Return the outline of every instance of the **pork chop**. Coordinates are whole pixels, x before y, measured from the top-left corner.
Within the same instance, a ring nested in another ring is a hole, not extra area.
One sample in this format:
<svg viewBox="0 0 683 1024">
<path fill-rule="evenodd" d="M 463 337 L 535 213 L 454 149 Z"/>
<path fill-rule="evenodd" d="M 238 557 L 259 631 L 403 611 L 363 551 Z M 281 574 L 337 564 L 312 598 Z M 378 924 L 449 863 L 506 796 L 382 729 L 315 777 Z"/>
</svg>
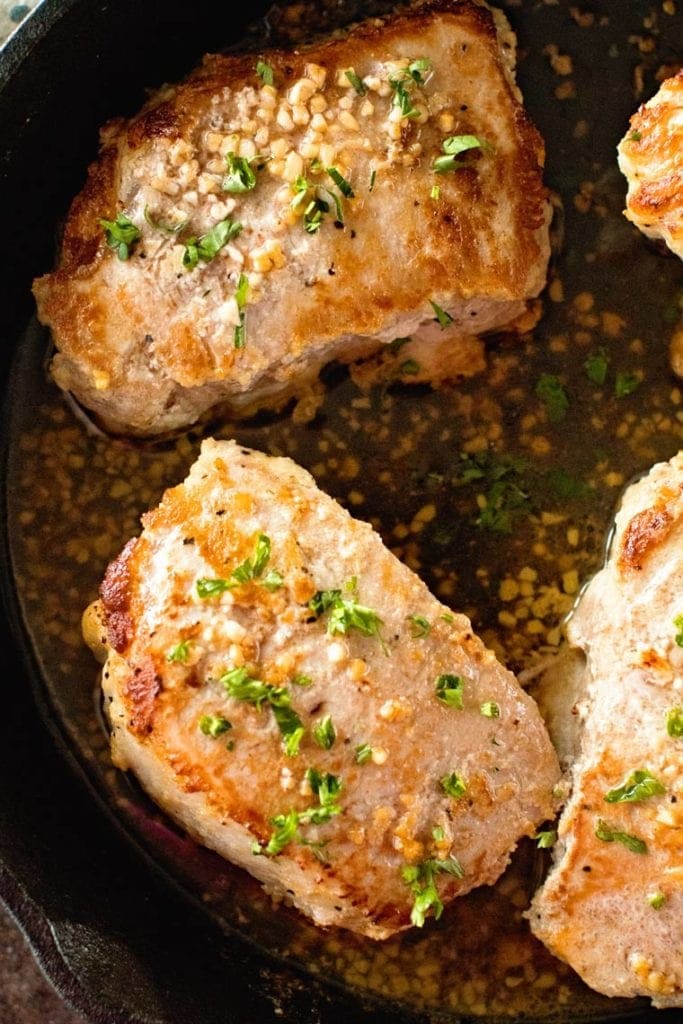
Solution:
<svg viewBox="0 0 683 1024">
<path fill-rule="evenodd" d="M 185 483 L 166 492 L 160 506 L 143 517 L 144 530 L 107 569 L 99 603 L 87 616 L 86 637 L 91 645 L 105 644 L 103 679 L 116 765 L 134 772 L 150 795 L 197 839 L 255 875 L 274 894 L 285 895 L 318 925 L 337 925 L 379 939 L 440 914 L 444 903 L 476 886 L 496 881 L 518 841 L 553 813 L 553 788 L 560 775 L 556 758 L 535 704 L 474 634 L 469 620 L 440 604 L 415 575 L 386 550 L 377 534 L 319 491 L 310 475 L 286 458 L 271 458 L 232 443 L 207 440 Z"/>
<path fill-rule="evenodd" d="M 649 237 L 662 239 L 675 254 L 683 259 L 683 69 L 675 75 L 664 81 L 656 95 L 636 112 L 630 120 L 630 128 L 618 147 L 620 168 L 629 182 L 625 216 Z"/>
<path fill-rule="evenodd" d="M 554 954 L 569 963 L 592 988 L 611 996 L 649 996 L 657 1007 L 683 1006 L 683 452 L 666 464 L 657 464 L 647 476 L 628 489 L 616 520 L 616 530 L 607 564 L 588 586 L 569 624 L 568 636 L 575 655 L 562 659 L 560 675 L 551 671 L 545 685 L 570 694 L 575 714 L 582 722 L 571 797 L 561 817 L 554 867 L 533 902 L 530 915 L 532 929 Z M 572 729 L 562 729 L 562 750 L 573 746 Z"/>
<path fill-rule="evenodd" d="M 330 360 L 350 362 L 377 352 L 384 344 L 426 331 L 451 340 L 449 366 L 440 352 L 437 378 L 472 372 L 471 344 L 461 354 L 458 339 L 513 325 L 544 286 L 548 256 L 548 206 L 541 176 L 543 143 L 524 112 L 514 80 L 515 37 L 504 17 L 471 0 L 432 0 L 421 7 L 364 23 L 342 36 L 300 51 L 205 57 L 201 67 L 180 84 L 159 90 L 132 121 L 113 121 L 103 129 L 101 152 L 67 218 L 58 268 L 34 282 L 40 320 L 51 328 L 57 349 L 52 375 L 112 432 L 153 436 L 184 428 L 212 412 L 242 416 L 304 394 Z"/>
</svg>

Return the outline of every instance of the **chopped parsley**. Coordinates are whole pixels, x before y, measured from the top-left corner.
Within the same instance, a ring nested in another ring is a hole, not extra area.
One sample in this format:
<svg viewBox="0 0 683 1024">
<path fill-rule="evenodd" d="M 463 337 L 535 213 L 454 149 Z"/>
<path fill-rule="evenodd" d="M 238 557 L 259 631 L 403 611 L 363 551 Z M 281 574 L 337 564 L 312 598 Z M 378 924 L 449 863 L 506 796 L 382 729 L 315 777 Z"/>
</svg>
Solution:
<svg viewBox="0 0 683 1024">
<path fill-rule="evenodd" d="M 380 616 L 372 609 L 358 603 L 352 592 L 350 596 L 345 597 L 339 589 L 323 591 L 318 591 L 308 603 L 309 610 L 318 618 L 324 613 L 328 613 L 327 632 L 331 635 L 345 635 L 350 631 L 354 629 L 366 637 L 379 636 L 379 628 L 382 623 Z M 356 588 L 347 584 L 346 589 L 352 591 Z"/>
<path fill-rule="evenodd" d="M 274 82 L 274 72 L 272 67 L 268 64 L 260 60 L 258 60 L 256 64 L 256 73 L 264 85 L 273 86 Z"/>
<path fill-rule="evenodd" d="M 547 830 L 539 830 L 536 834 L 535 838 L 537 847 L 540 849 L 547 849 L 553 846 L 557 839 L 557 832 L 554 828 Z"/>
<path fill-rule="evenodd" d="M 628 140 L 633 142 L 637 142 L 641 141 L 642 137 L 641 133 L 637 130 L 633 130 L 629 135 Z"/>
<path fill-rule="evenodd" d="M 298 831 L 300 826 L 310 824 L 318 825 L 327 822 L 332 817 L 341 813 L 341 808 L 336 801 L 342 789 L 341 779 L 328 773 L 322 773 L 314 768 L 309 768 L 305 776 L 312 790 L 319 800 L 319 805 L 300 812 L 291 810 L 285 814 L 275 816 L 269 821 L 274 830 L 265 848 L 258 842 L 252 843 L 252 853 L 256 855 L 261 854 L 276 856 L 291 842 L 295 841 L 307 844 Z"/>
<path fill-rule="evenodd" d="M 190 641 L 188 640 L 178 642 L 169 652 L 168 651 L 166 660 L 169 662 L 184 663 L 187 659 L 189 655 Z"/>
<path fill-rule="evenodd" d="M 683 648 L 683 614 L 676 616 L 673 621 L 674 626 L 676 630 L 676 633 L 674 637 L 675 642 L 679 647 Z"/>
<path fill-rule="evenodd" d="M 528 493 L 524 491 L 513 481 L 509 479 L 500 479 L 495 482 L 485 496 L 485 503 L 476 521 L 477 525 L 498 534 L 512 534 L 513 522 L 516 515 L 520 512 L 528 510 Z"/>
<path fill-rule="evenodd" d="M 683 708 L 679 707 L 675 707 L 670 709 L 667 715 L 666 727 L 668 735 L 673 738 L 678 738 L 683 737 Z"/>
<path fill-rule="evenodd" d="M 535 393 L 547 410 L 548 416 L 552 423 L 559 423 L 565 418 L 569 405 L 569 400 L 565 389 L 556 375 L 545 373 L 540 376 L 535 387 Z"/>
<path fill-rule="evenodd" d="M 428 58 L 418 58 L 409 63 L 407 70 L 410 77 L 420 86 L 426 85 L 426 81 L 423 75 L 429 72 L 432 67 L 432 61 Z"/>
<path fill-rule="evenodd" d="M 641 382 L 640 378 L 634 373 L 626 371 L 622 371 L 617 373 L 614 390 L 615 396 L 619 398 L 628 396 L 634 392 L 639 386 Z"/>
<path fill-rule="evenodd" d="M 108 247 L 114 250 L 121 261 L 127 261 L 135 244 L 141 239 L 141 232 L 125 214 L 119 213 L 114 221 L 100 218 L 99 223 L 105 232 L 105 240 Z"/>
<path fill-rule="evenodd" d="M 437 699 L 448 706 L 459 709 L 463 709 L 464 680 L 460 676 L 453 674 L 442 674 L 437 678 L 435 686 Z"/>
<path fill-rule="evenodd" d="M 441 174 L 457 170 L 467 166 L 467 162 L 456 158 L 461 154 L 476 149 L 487 151 L 491 149 L 490 145 L 474 135 L 463 134 L 446 138 L 442 144 L 443 154 L 437 157 L 432 164 L 432 170 L 436 173 Z"/>
<path fill-rule="evenodd" d="M 500 717 L 500 709 L 498 704 L 492 700 L 481 704 L 480 709 L 481 715 L 488 718 L 496 718 Z"/>
<path fill-rule="evenodd" d="M 429 859 L 415 865 L 404 865 L 401 872 L 403 880 L 410 888 L 414 900 L 411 915 L 411 923 L 417 927 L 424 927 L 426 913 L 431 909 L 436 920 L 440 918 L 444 908 L 435 883 L 435 876 L 441 873 L 446 873 L 461 879 L 464 875 L 464 871 L 458 860 L 452 856 L 445 860 Z"/>
<path fill-rule="evenodd" d="M 439 185 L 434 185 L 431 189 L 430 194 L 430 198 L 435 201 L 439 199 L 441 190 Z"/>
<path fill-rule="evenodd" d="M 640 854 L 647 854 L 647 843 L 638 837 L 612 828 L 609 824 L 602 819 L 599 819 L 595 828 L 595 834 L 599 840 L 606 842 L 619 842 L 632 852 Z"/>
<path fill-rule="evenodd" d="M 588 380 L 599 386 L 605 385 L 609 363 L 609 358 L 604 347 L 600 347 L 596 352 L 590 354 L 584 362 L 584 367 Z"/>
<path fill-rule="evenodd" d="M 347 198 L 353 198 L 355 195 L 353 188 L 350 184 L 335 167 L 328 167 L 326 173 L 330 176 L 337 186 L 342 194 Z"/>
<path fill-rule="evenodd" d="M 441 787 L 445 793 L 453 798 L 458 799 L 466 793 L 467 787 L 465 780 L 456 772 L 455 771 L 443 776 L 439 781 Z"/>
<path fill-rule="evenodd" d="M 307 233 L 314 234 L 320 229 L 324 215 L 330 211 L 329 203 L 319 197 L 317 197 L 310 201 L 304 210 L 303 218 L 304 228 Z"/>
<path fill-rule="evenodd" d="M 355 760 L 357 764 L 362 765 L 368 762 L 372 757 L 372 748 L 369 744 L 365 743 L 355 747 Z"/>
<path fill-rule="evenodd" d="M 280 573 L 272 569 L 264 576 L 264 571 L 269 561 L 271 552 L 271 541 L 265 534 L 258 534 L 254 556 L 246 560 L 233 570 L 229 578 L 225 579 L 200 578 L 196 584 L 197 592 L 200 598 L 208 598 L 232 589 L 236 586 L 252 581 L 259 580 L 265 588 L 271 591 L 279 589 L 284 581 Z"/>
<path fill-rule="evenodd" d="M 373 169 L 370 176 L 370 181 L 368 191 L 371 192 L 373 191 L 376 179 L 376 171 L 377 170 Z"/>
<path fill-rule="evenodd" d="M 251 166 L 251 161 L 230 151 L 226 155 L 227 172 L 222 181 L 222 191 L 235 194 L 248 192 L 256 187 L 256 176 Z"/>
<path fill-rule="evenodd" d="M 414 639 L 420 639 L 428 636 L 432 627 L 429 622 L 424 616 L 417 614 L 413 614 L 406 617 L 411 624 L 411 637 Z"/>
<path fill-rule="evenodd" d="M 269 705 L 283 738 L 285 751 L 288 756 L 295 756 L 298 752 L 300 743 L 304 733 L 303 723 L 291 706 L 291 696 L 287 688 L 272 686 L 252 677 L 244 666 L 227 671 L 220 677 L 220 681 L 231 698 L 252 704 L 259 712 L 265 702 Z"/>
<path fill-rule="evenodd" d="M 202 733 L 213 738 L 217 738 L 232 729 L 232 723 L 221 715 L 202 715 L 199 720 L 199 728 Z"/>
<path fill-rule="evenodd" d="M 235 326 L 234 333 L 234 345 L 235 349 L 243 349 L 246 343 L 246 308 L 247 296 L 249 288 L 249 282 L 247 277 L 244 273 L 240 273 L 235 296 L 239 317 L 239 323 Z"/>
<path fill-rule="evenodd" d="M 316 742 L 322 749 L 329 750 L 333 745 L 336 739 L 336 730 L 329 714 L 316 723 L 313 727 L 312 731 L 313 737 Z"/>
<path fill-rule="evenodd" d="M 230 218 L 226 219 L 218 223 L 208 232 L 199 238 L 191 238 L 186 242 L 183 257 L 183 266 L 190 270 L 196 268 L 200 261 L 209 262 L 214 259 L 221 249 L 229 242 L 240 234 L 243 225 L 239 222 L 233 222 Z"/>
<path fill-rule="evenodd" d="M 656 910 L 660 910 L 666 902 L 666 895 L 660 891 L 656 891 L 648 894 L 647 899 L 650 906 Z"/>
<path fill-rule="evenodd" d="M 399 79 L 389 79 L 389 83 L 394 92 L 393 105 L 399 109 L 403 118 L 408 118 L 410 119 L 419 117 L 419 110 L 414 106 L 410 95 L 406 86 L 413 81 L 411 78 L 403 78 Z"/>
<path fill-rule="evenodd" d="M 366 94 L 367 88 L 361 78 L 358 76 L 353 68 L 350 68 L 345 71 L 345 76 L 358 95 L 362 96 Z"/>
<path fill-rule="evenodd" d="M 310 687 L 313 683 L 313 679 L 309 676 L 305 674 L 301 673 L 293 677 L 292 684 L 301 687 Z"/>
<path fill-rule="evenodd" d="M 666 791 L 665 786 L 646 769 L 634 770 L 622 786 L 612 789 L 605 794 L 604 800 L 609 803 L 639 802 L 656 795 L 663 795 Z"/>
<path fill-rule="evenodd" d="M 445 329 L 454 322 L 453 317 L 432 300 L 429 301 L 434 311 L 436 320 L 439 324 L 442 330 Z"/>
</svg>

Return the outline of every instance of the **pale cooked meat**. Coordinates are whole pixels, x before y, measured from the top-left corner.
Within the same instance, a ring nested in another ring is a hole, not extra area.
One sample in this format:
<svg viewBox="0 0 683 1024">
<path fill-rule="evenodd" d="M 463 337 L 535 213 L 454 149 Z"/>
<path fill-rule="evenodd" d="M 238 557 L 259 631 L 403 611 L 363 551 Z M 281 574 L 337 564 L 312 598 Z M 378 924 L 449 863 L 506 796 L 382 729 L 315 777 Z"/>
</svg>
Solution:
<svg viewBox="0 0 683 1024">
<path fill-rule="evenodd" d="M 656 95 L 631 117 L 629 130 L 618 146 L 620 168 L 628 180 L 626 217 L 649 237 L 662 239 L 675 254 L 683 259 L 683 70 L 664 81 Z"/>
<path fill-rule="evenodd" d="M 418 578 L 390 554 L 370 526 L 354 520 L 289 459 L 268 457 L 227 442 L 206 441 L 185 483 L 166 492 L 161 505 L 143 518 L 144 530 L 109 568 L 87 637 L 94 647 L 104 636 L 108 656 L 103 673 L 116 765 L 132 770 L 155 800 L 202 842 L 251 872 L 273 893 L 286 895 L 319 925 L 339 925 L 378 939 L 418 922 L 452 898 L 498 878 L 518 840 L 553 813 L 553 788 L 559 776 L 557 761 L 536 705 L 473 633 L 469 620 L 441 605 Z"/>
<path fill-rule="evenodd" d="M 607 565 L 590 583 L 569 624 L 569 641 L 580 651 L 565 661 L 556 677 L 551 670 L 544 686 L 569 693 L 582 722 L 580 754 L 574 766 L 572 794 L 560 821 L 554 868 L 532 904 L 530 918 L 533 931 L 559 958 L 567 961 L 592 988 L 611 996 L 649 996 L 657 1007 L 683 1006 L 683 457 L 683 452 L 629 488 L 616 519 L 616 531 Z M 561 729 L 564 744 L 572 744 L 571 730 Z M 551 707 L 551 726 L 558 720 Z"/>
<path fill-rule="evenodd" d="M 525 114 L 513 79 L 515 38 L 503 16 L 469 0 L 436 0 L 416 10 L 365 23 L 348 34 L 302 51 L 209 57 L 181 85 L 164 87 L 132 121 L 112 121 L 102 132 L 102 151 L 68 216 L 58 269 L 35 282 L 40 320 L 51 327 L 57 350 L 52 366 L 53 377 L 113 431 L 149 436 L 185 427 L 216 409 L 235 417 L 306 392 L 323 365 L 333 360 L 350 362 L 373 353 L 385 343 L 433 327 L 437 307 L 452 343 L 447 375 L 471 373 L 470 345 L 460 354 L 459 339 L 513 324 L 544 285 L 548 255 L 548 206 L 541 178 L 544 145 Z M 113 220 L 126 217 L 106 242 L 100 219 Z M 436 376 L 445 376 L 443 352 Z"/>
</svg>

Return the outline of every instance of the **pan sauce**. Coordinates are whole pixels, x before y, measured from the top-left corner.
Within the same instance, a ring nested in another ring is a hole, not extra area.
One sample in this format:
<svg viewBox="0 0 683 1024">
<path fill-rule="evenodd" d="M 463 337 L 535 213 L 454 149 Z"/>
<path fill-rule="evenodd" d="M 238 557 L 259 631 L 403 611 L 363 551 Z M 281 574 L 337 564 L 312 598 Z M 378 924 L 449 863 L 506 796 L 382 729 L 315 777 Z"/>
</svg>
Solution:
<svg viewBox="0 0 683 1024">
<path fill-rule="evenodd" d="M 342 371 L 330 371 L 324 404 L 313 423 L 297 423 L 286 415 L 241 425 L 233 433 L 244 444 L 292 457 L 312 472 L 321 487 L 378 528 L 389 547 L 421 576 L 441 599 L 472 617 L 475 628 L 513 670 L 531 669 L 558 649 L 562 622 L 581 584 L 601 565 L 604 540 L 620 493 L 631 478 L 674 453 L 683 441 L 683 389 L 668 368 L 665 349 L 683 308 L 682 264 L 651 247 L 621 217 L 624 187 L 615 165 L 614 148 L 627 123 L 627 113 L 656 89 L 654 74 L 672 55 L 667 40 L 683 38 L 682 19 L 669 4 L 631 4 L 613 26 L 588 11 L 542 3 L 510 12 L 530 52 L 519 74 L 529 108 L 548 144 L 548 185 L 562 195 L 566 230 L 546 296 L 544 319 L 528 339 L 491 344 L 487 374 L 437 393 L 393 383 L 363 394 Z M 154 450 L 88 436 L 39 371 L 45 337 L 36 327 L 29 333 L 19 372 L 24 399 L 14 409 L 16 432 L 9 491 L 10 519 L 17 586 L 55 714 L 101 791 L 165 866 L 220 919 L 263 946 L 328 978 L 411 1005 L 491 1017 L 604 1016 L 635 1007 L 594 995 L 532 939 L 521 915 L 548 861 L 527 842 L 500 883 L 457 900 L 438 922 L 378 945 L 340 932 L 320 933 L 287 908 L 274 909 L 253 880 L 179 834 L 128 780 L 112 769 L 94 695 L 96 670 L 80 638 L 80 613 L 94 597 L 106 563 L 138 529 L 138 516 L 183 476 L 198 452 L 198 433 Z M 307 10 L 298 4 L 270 21 L 282 35 L 297 34 Z M 606 101 L 595 110 L 594 91 L 599 74 Z M 601 58 L 615 47 L 611 64 Z"/>
</svg>

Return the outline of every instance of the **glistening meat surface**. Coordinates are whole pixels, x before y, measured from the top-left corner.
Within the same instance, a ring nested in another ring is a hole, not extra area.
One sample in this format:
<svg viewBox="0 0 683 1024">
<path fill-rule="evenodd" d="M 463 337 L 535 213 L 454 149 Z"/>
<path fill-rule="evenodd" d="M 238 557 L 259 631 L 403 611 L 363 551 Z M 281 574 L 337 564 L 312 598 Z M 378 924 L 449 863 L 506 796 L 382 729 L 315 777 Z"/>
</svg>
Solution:
<svg viewBox="0 0 683 1024">
<path fill-rule="evenodd" d="M 132 121 L 113 120 L 102 132 L 102 150 L 68 216 L 58 268 L 35 282 L 39 316 L 52 330 L 57 349 L 52 374 L 112 431 L 149 436 L 183 428 L 215 411 L 238 417 L 306 393 L 330 360 L 350 362 L 374 353 L 397 338 L 431 334 L 436 367 L 429 368 L 431 345 L 421 344 L 416 378 L 441 380 L 477 370 L 483 363 L 470 341 L 481 332 L 515 324 L 544 285 L 548 255 L 548 206 L 541 178 L 543 143 L 525 114 L 514 82 L 515 38 L 503 16 L 469 0 L 436 0 L 387 18 L 365 22 L 347 35 L 300 51 L 208 57 L 183 83 L 159 90 Z M 407 347 L 401 362 L 417 362 Z"/>
<path fill-rule="evenodd" d="M 271 458 L 227 442 L 207 441 L 186 482 L 166 493 L 160 506 L 145 516 L 142 536 L 130 542 L 109 569 L 86 632 L 92 645 L 103 641 L 107 658 L 103 673 L 115 763 L 136 773 L 145 789 L 196 838 L 252 873 L 273 893 L 287 896 L 318 924 L 340 926 L 380 939 L 438 912 L 442 903 L 500 876 L 516 843 L 552 814 L 558 763 L 536 706 L 474 634 L 469 620 L 440 604 L 417 577 L 386 550 L 377 534 L 319 491 L 310 475 L 286 458 Z"/>
</svg>

